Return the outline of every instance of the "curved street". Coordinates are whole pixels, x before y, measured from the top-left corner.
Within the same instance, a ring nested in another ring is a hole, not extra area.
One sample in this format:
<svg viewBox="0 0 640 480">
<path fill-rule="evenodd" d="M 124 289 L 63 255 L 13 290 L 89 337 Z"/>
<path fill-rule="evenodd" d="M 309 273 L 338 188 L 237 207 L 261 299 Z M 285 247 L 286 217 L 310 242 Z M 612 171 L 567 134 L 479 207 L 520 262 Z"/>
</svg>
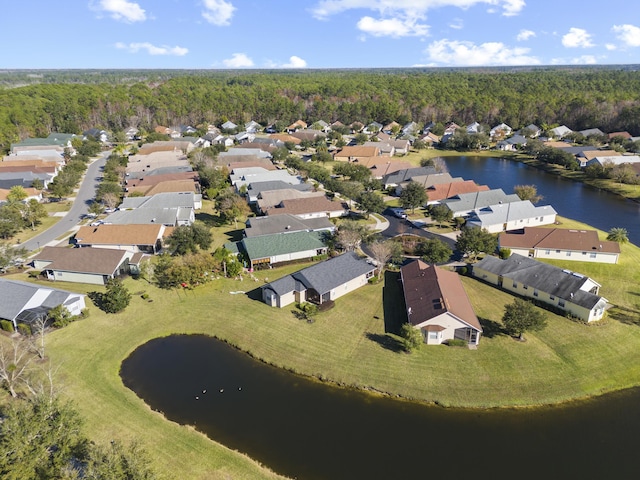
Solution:
<svg viewBox="0 0 640 480">
<path fill-rule="evenodd" d="M 38 235 L 19 245 L 24 248 L 30 253 L 43 247 L 51 243 L 58 244 L 64 235 L 75 229 L 75 228 L 88 212 L 88 208 L 100 183 L 99 179 L 102 175 L 102 169 L 111 151 L 104 151 L 100 157 L 89 164 L 76 195 L 71 208 L 64 217 L 51 227 Z"/>
</svg>

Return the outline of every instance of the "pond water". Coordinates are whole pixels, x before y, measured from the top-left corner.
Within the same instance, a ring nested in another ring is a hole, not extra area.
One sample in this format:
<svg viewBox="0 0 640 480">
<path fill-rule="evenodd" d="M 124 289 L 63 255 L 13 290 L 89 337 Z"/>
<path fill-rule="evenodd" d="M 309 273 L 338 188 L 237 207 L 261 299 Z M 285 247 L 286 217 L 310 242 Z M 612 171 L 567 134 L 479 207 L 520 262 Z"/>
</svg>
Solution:
<svg viewBox="0 0 640 480">
<path fill-rule="evenodd" d="M 217 442 L 247 454 L 280 474 L 302 479 L 462 478 L 466 476 L 496 479 L 579 478 L 583 479 L 636 478 L 640 470 L 635 456 L 640 442 L 636 433 L 640 430 L 640 390 L 631 390 L 568 406 L 523 410 L 480 410 L 447 409 L 369 395 L 361 392 L 327 386 L 261 363 L 225 344 L 210 337 L 180 335 L 153 340 L 137 349 L 122 365 L 121 374 L 124 384 L 170 420 L 195 427 Z"/>
<path fill-rule="evenodd" d="M 507 193 L 513 193 L 514 185 L 533 184 L 537 186 L 538 193 L 544 197 L 539 205 L 550 204 L 562 216 L 584 222 L 602 230 L 607 231 L 613 227 L 623 227 L 627 229 L 630 241 L 640 246 L 640 203 L 628 200 L 607 192 L 586 186 L 582 183 L 564 179 L 518 162 L 500 158 L 461 156 L 459 157 L 446 157 L 446 164 L 452 176 L 459 176 L 493 188 L 501 188 Z"/>
</svg>

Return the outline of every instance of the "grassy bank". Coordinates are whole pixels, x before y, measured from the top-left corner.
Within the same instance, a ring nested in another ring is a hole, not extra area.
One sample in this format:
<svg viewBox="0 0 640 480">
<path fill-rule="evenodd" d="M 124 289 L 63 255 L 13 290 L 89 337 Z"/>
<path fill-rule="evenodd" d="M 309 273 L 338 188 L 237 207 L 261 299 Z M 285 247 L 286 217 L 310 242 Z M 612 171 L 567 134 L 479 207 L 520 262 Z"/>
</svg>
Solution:
<svg viewBox="0 0 640 480">
<path fill-rule="evenodd" d="M 373 390 L 440 405 L 478 407 L 543 405 L 582 398 L 640 384 L 640 274 L 635 267 L 640 263 L 640 248 L 625 244 L 619 265 L 600 265 L 577 262 L 556 262 L 561 266 L 592 276 L 603 285 L 601 293 L 616 305 L 605 322 L 589 326 L 548 313 L 549 325 L 544 331 L 526 334 L 527 343 L 517 342 L 501 332 L 500 320 L 504 307 L 513 297 L 469 277 L 462 280 L 486 332 L 477 351 L 453 347 L 423 347 L 411 356 L 400 352 L 396 336 L 386 334 L 404 320 L 404 306 L 396 272 L 387 273 L 384 284 L 370 285 L 338 300 L 334 309 L 320 314 L 312 325 L 294 318 L 292 306 L 281 310 L 266 306 L 255 298 L 260 285 L 301 267 L 294 266 L 255 273 L 258 281 L 218 280 L 188 292 L 161 291 L 141 280 L 128 279 L 125 284 L 136 294 L 126 312 L 109 316 L 90 306 L 90 317 L 48 335 L 48 353 L 53 363 L 60 366 L 59 379 L 64 396 L 73 399 L 85 420 L 88 436 L 97 441 L 138 438 L 149 450 L 158 468 L 177 477 L 200 479 L 245 478 L 274 478 L 278 476 L 242 455 L 229 450 L 188 427 L 173 424 L 149 408 L 135 394 L 124 387 L 118 374 L 122 360 L 140 345 L 153 338 L 178 333 L 201 333 L 216 336 L 267 362 L 339 385 Z M 90 291 L 96 287 L 59 283 L 65 289 Z M 560 218 L 563 226 L 575 228 L 585 226 Z M 144 301 L 140 295 L 145 290 L 153 302 Z M 229 294 L 242 289 L 247 295 Z"/>
</svg>

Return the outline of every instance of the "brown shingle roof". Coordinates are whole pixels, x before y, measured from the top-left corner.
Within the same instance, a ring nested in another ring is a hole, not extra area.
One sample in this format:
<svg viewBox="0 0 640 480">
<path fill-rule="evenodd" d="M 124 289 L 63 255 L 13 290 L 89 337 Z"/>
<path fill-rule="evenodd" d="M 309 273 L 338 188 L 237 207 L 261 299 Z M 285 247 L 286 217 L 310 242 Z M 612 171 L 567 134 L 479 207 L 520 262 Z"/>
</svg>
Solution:
<svg viewBox="0 0 640 480">
<path fill-rule="evenodd" d="M 291 135 L 287 134 L 272 134 L 268 137 L 287 143 L 285 142 L 291 142 L 296 145 L 299 145 L 301 142 L 301 140 Z"/>
<path fill-rule="evenodd" d="M 620 253 L 620 247 L 618 243 L 604 240 L 599 240 L 598 233 L 594 230 L 580 230 L 555 228 L 525 227 L 522 233 L 510 232 L 501 233 L 499 236 L 499 242 L 501 247 L 510 248 L 542 248 L 581 251 L 599 251 L 609 253 Z"/>
<path fill-rule="evenodd" d="M 79 229 L 75 236 L 77 242 L 82 245 L 91 245 L 95 244 L 104 245 L 155 245 L 156 241 L 166 233 L 165 226 L 157 224 L 133 224 L 121 225 L 104 224 L 97 226 L 84 226 Z"/>
<path fill-rule="evenodd" d="M 403 288 L 407 309 L 412 309 L 408 319 L 413 326 L 418 325 L 447 311 L 464 322 L 480 331 L 482 328 L 459 277 L 457 273 L 448 271 L 435 266 L 431 266 L 418 259 L 401 268 Z"/>
<path fill-rule="evenodd" d="M 335 154 L 334 159 L 342 158 L 347 159 L 363 157 L 375 157 L 380 156 L 380 150 L 378 147 L 356 146 L 344 146 L 342 150 Z"/>
<path fill-rule="evenodd" d="M 127 177 L 126 182 L 127 187 L 150 187 L 159 183 L 167 181 L 180 180 L 192 180 L 197 181 L 198 177 L 197 172 L 180 172 L 146 176 L 141 178 L 131 178 Z"/>
<path fill-rule="evenodd" d="M 321 197 L 316 197 L 300 198 L 284 200 L 281 202 L 279 207 L 269 208 L 266 212 L 267 215 L 289 214 L 296 215 L 308 214 L 320 212 L 333 212 L 346 210 L 346 206 L 340 202 L 332 201 L 323 196 Z"/>
<path fill-rule="evenodd" d="M 436 201 L 450 198 L 458 194 L 471 193 L 481 191 L 488 191 L 489 187 L 485 185 L 477 185 L 473 180 L 465 180 L 467 181 L 450 182 L 452 183 L 435 184 L 428 188 L 427 191 L 429 201 Z"/>
<path fill-rule="evenodd" d="M 53 247 L 45 246 L 40 253 L 35 256 L 33 260 L 48 261 L 52 262 L 45 268 L 53 270 L 82 273 L 86 273 L 106 275 L 112 275 L 130 253 L 125 251 L 112 249 L 90 248 L 79 248 Z"/>
<path fill-rule="evenodd" d="M 597 157 L 608 156 L 621 156 L 621 153 L 614 150 L 592 150 L 582 152 L 582 156 L 588 161 L 589 161 Z"/>
</svg>

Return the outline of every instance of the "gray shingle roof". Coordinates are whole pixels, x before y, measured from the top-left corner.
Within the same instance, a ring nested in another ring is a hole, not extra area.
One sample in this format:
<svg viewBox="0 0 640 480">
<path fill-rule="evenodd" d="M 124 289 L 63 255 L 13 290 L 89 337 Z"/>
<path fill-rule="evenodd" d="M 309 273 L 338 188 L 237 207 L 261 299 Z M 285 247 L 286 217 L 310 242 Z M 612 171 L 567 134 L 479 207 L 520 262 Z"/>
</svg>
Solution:
<svg viewBox="0 0 640 480">
<path fill-rule="evenodd" d="M 360 258 L 355 252 L 349 252 L 316 264 L 282 278 L 263 287 L 264 288 L 270 288 L 280 295 L 293 291 L 300 290 L 302 286 L 307 289 L 313 289 L 322 295 L 356 278 L 375 270 L 375 267 L 368 263 L 366 259 Z"/>
<path fill-rule="evenodd" d="M 10 320 L 14 320 L 23 311 L 30 301 L 39 291 L 43 291 L 48 294 L 38 306 L 37 303 L 31 306 L 34 308 L 40 306 L 47 308 L 52 308 L 66 301 L 70 295 L 79 295 L 69 292 L 20 281 L 4 279 L 0 279 L 0 310 L 0 318 Z"/>
<path fill-rule="evenodd" d="M 593 308 L 602 297 L 595 294 L 583 291 L 581 288 L 589 278 L 583 275 L 538 261 L 521 255 L 514 254 L 504 261 L 489 255 L 474 265 L 474 269 L 478 268 L 520 283 L 549 294 L 569 301 L 575 304 L 589 309 Z"/>
<path fill-rule="evenodd" d="M 482 208 L 497 204 L 504 203 L 517 202 L 521 201 L 517 194 L 512 194 L 506 195 L 502 189 L 492 189 L 492 190 L 461 194 L 449 199 L 444 200 L 440 203 L 447 205 L 454 213 L 459 212 L 470 211 L 478 208 Z"/>
<path fill-rule="evenodd" d="M 417 167 L 415 168 L 407 169 L 392 173 L 383 177 L 383 183 L 386 185 L 397 185 L 402 182 L 409 181 L 413 177 L 428 175 L 438 173 L 434 167 Z"/>
<path fill-rule="evenodd" d="M 254 237 L 279 233 L 315 230 L 334 230 L 335 226 L 327 217 L 307 219 L 302 219 L 294 215 L 286 214 L 273 216 L 257 217 L 248 218 L 247 223 L 247 227 L 245 230 L 245 237 Z"/>
</svg>

